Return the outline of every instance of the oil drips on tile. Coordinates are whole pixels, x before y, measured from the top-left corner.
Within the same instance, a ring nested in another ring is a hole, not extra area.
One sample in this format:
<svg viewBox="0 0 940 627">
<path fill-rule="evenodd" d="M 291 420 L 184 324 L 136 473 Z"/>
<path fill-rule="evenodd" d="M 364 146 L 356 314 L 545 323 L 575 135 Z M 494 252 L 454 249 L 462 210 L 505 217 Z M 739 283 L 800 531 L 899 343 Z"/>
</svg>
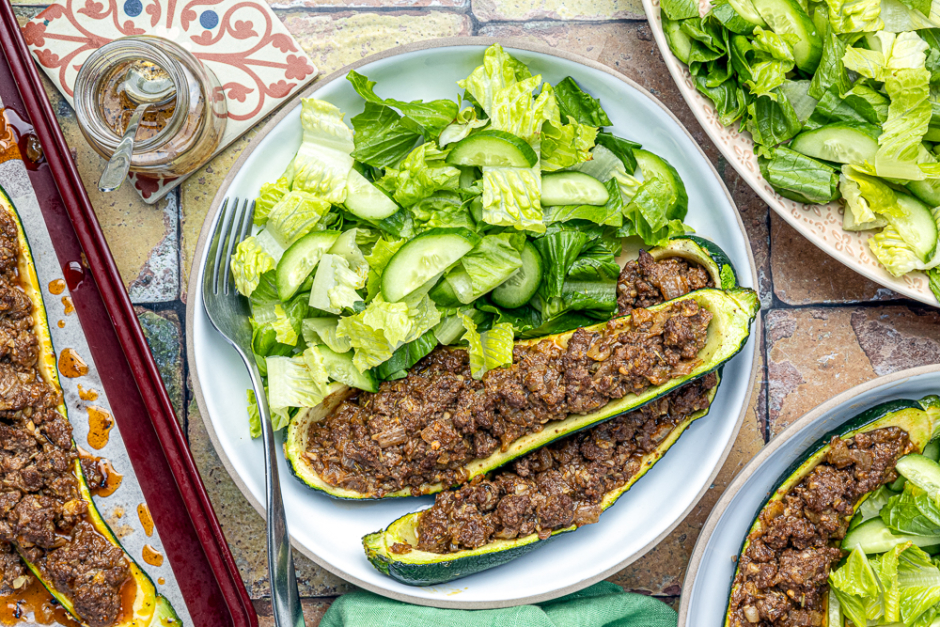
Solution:
<svg viewBox="0 0 940 627">
<path fill-rule="evenodd" d="M 59 604 L 33 575 L 20 576 L 12 582 L 13 590 L 8 594 L 0 595 L 0 625 L 8 626 L 21 625 L 59 625 L 65 627 L 80 627 L 79 623 Z"/>
<path fill-rule="evenodd" d="M 149 537 L 153 535 L 154 525 L 148 506 L 144 503 L 140 503 L 137 507 L 138 516 L 145 533 Z"/>
<path fill-rule="evenodd" d="M 88 443 L 91 447 L 99 450 L 106 446 L 109 440 L 111 428 L 115 425 L 111 414 L 101 407 L 91 405 L 86 408 L 89 416 L 89 432 L 87 438 Z"/>
<path fill-rule="evenodd" d="M 152 546 L 148 544 L 143 547 L 142 554 L 142 559 L 148 564 L 157 567 L 162 566 L 164 560 L 164 556 Z"/>
<path fill-rule="evenodd" d="M 74 378 L 86 375 L 89 371 L 89 367 L 75 350 L 70 348 L 66 348 L 61 352 L 58 363 L 59 370 L 62 375 L 67 378 Z"/>
<path fill-rule="evenodd" d="M 98 392 L 92 388 L 84 389 L 80 383 L 78 386 L 78 392 L 79 396 L 82 400 L 89 401 L 95 401 L 98 397 Z"/>
<path fill-rule="evenodd" d="M 81 284 L 84 279 L 84 269 L 82 263 L 78 261 L 71 261 L 63 267 L 63 274 L 66 282 L 70 290 L 74 292 Z M 84 259 L 84 253 L 82 253 L 83 261 Z"/>
<path fill-rule="evenodd" d="M 63 293 L 66 287 L 66 283 L 64 279 L 57 279 L 50 282 L 48 286 L 50 292 L 54 295 L 59 295 Z"/>
<path fill-rule="evenodd" d="M 71 296 L 63 296 L 61 300 L 63 304 L 64 308 L 64 314 L 67 316 L 71 315 L 75 310 L 73 302 Z"/>
</svg>

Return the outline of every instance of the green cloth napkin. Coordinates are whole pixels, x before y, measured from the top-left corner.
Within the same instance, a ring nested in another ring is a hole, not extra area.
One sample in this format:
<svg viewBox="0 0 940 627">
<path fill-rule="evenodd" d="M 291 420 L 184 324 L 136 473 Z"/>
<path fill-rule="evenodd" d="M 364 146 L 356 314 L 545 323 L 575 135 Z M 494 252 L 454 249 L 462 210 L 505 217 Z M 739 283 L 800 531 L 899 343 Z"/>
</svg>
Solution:
<svg viewBox="0 0 940 627">
<path fill-rule="evenodd" d="M 491 610 L 463 610 L 441 609 L 407 604 L 366 592 L 355 592 L 339 597 L 321 619 L 320 627 L 677 627 L 677 613 L 669 606 L 654 598 L 634 593 L 627 593 L 611 582 L 601 582 L 579 592 L 554 600 L 538 604 Z"/>
</svg>

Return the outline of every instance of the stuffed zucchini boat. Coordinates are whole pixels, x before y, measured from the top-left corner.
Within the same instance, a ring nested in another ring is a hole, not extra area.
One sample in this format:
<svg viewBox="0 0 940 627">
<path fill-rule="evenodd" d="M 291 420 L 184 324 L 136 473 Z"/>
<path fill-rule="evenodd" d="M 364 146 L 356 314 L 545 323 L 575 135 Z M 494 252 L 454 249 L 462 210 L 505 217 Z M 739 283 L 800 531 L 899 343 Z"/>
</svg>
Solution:
<svg viewBox="0 0 940 627">
<path fill-rule="evenodd" d="M 840 546 L 857 508 L 879 487 L 897 480 L 897 461 L 910 453 L 921 453 L 935 434 L 940 423 L 940 399 L 933 396 L 919 400 L 894 400 L 869 409 L 822 438 L 787 471 L 756 517 L 738 558 L 725 621 L 727 627 L 803 625 L 828 626 L 829 573 L 845 554 Z"/>
<path fill-rule="evenodd" d="M 286 457 L 296 476 L 309 486 L 335 497 L 359 499 L 432 494 L 482 475 L 526 453 L 572 433 L 631 411 L 715 370 L 740 351 L 747 339 L 760 302 L 750 289 L 701 289 L 682 297 L 607 322 L 538 339 L 516 341 L 513 366 L 488 371 L 481 382 L 471 378 L 466 350 L 439 348 L 401 380 L 383 384 L 381 392 L 353 399 L 351 390 L 340 391 L 290 425 L 285 446 Z M 423 420 L 417 429 L 408 422 Z"/>
<path fill-rule="evenodd" d="M 431 585 L 447 582 L 505 564 L 544 545 L 550 539 L 596 521 L 609 508 L 658 462 L 693 422 L 707 415 L 718 388 L 719 374 L 714 372 L 630 413 L 537 450 L 490 474 L 454 491 L 441 493 L 432 508 L 403 516 L 382 530 L 363 537 L 364 553 L 376 569 L 398 581 L 412 585 Z"/>
<path fill-rule="evenodd" d="M 180 625 L 179 617 L 166 599 L 157 593 L 153 583 L 126 552 L 96 508 L 71 432 L 56 369 L 56 358 L 33 258 L 19 216 L 4 190 L 0 188 L 0 381 L 0 429 L 4 455 L 0 479 L 0 558 L 2 587 L 18 588 L 26 575 L 25 566 L 72 616 L 90 627 L 136 627 Z"/>
</svg>

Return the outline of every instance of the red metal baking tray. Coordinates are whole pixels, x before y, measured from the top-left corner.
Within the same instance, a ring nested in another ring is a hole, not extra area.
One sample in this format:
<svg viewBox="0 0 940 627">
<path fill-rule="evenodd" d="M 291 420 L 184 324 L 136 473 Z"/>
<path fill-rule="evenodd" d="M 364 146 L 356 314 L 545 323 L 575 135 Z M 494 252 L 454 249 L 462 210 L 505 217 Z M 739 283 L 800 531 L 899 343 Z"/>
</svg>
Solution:
<svg viewBox="0 0 940 627">
<path fill-rule="evenodd" d="M 126 291 L 27 48 L 8 0 L 0 0 L 0 97 L 5 105 L 31 124 L 43 148 L 46 163 L 29 173 L 61 266 L 86 258 L 90 269 L 78 287 L 70 286 L 76 311 L 88 333 L 89 344 L 138 479 L 195 626 L 257 627 L 257 617 L 221 530 Z"/>
</svg>

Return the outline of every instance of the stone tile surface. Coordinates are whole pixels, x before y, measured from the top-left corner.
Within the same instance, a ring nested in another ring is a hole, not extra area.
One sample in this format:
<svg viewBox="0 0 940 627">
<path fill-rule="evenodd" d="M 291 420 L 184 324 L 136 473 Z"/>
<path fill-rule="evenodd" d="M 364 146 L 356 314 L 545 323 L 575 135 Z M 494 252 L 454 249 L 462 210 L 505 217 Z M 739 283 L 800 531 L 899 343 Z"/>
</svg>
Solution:
<svg viewBox="0 0 940 627">
<path fill-rule="evenodd" d="M 185 416 L 185 398 L 182 327 L 177 312 L 170 310 L 156 312 L 137 306 L 135 311 L 168 392 L 178 419 L 182 423 Z"/>
<path fill-rule="evenodd" d="M 630 19 L 645 19 L 642 3 L 638 0 L 471 0 L 473 15 L 482 22 L 503 21 L 558 20 L 585 21 L 600 21 Z"/>
</svg>

